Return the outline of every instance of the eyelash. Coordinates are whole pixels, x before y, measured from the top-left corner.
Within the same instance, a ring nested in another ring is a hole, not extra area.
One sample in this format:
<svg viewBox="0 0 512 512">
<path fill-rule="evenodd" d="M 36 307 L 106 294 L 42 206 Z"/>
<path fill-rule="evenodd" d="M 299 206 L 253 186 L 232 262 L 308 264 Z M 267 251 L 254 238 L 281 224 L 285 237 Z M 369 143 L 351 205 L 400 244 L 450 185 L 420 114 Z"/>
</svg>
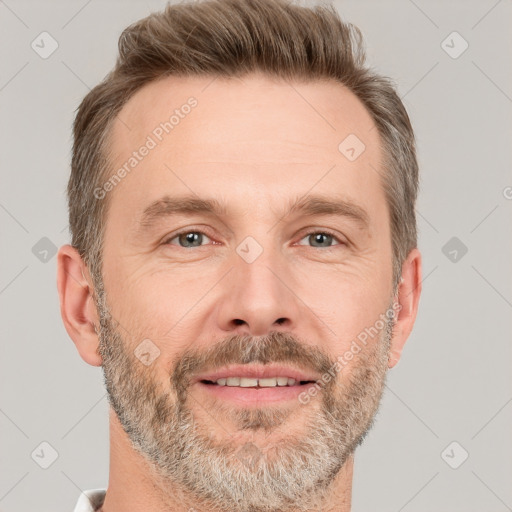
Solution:
<svg viewBox="0 0 512 512">
<path fill-rule="evenodd" d="M 345 241 L 340 239 L 335 233 L 327 229 L 315 229 L 317 230 L 312 230 L 305 233 L 303 235 L 299 241 L 300 241 L 309 236 L 315 234 L 324 234 L 330 236 L 338 242 L 340 242 L 339 245 L 348 245 Z M 191 233 L 199 233 L 205 235 L 210 239 L 214 238 L 207 233 L 207 232 L 200 229 L 190 229 L 183 230 L 174 234 L 163 242 L 164 245 L 175 245 L 170 243 L 170 241 L 173 240 L 181 235 Z M 314 247 L 310 246 L 311 248 L 316 249 L 321 249 L 324 251 L 334 250 L 337 246 L 322 248 Z M 178 244 L 176 247 L 187 250 L 192 248 L 180 247 Z"/>
</svg>

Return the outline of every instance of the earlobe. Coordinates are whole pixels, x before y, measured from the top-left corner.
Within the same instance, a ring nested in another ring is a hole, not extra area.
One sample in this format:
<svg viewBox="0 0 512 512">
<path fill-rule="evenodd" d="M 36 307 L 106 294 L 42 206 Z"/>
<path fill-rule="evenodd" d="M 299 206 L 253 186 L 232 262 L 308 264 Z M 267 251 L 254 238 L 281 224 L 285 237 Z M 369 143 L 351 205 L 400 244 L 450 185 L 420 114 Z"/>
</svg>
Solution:
<svg viewBox="0 0 512 512">
<path fill-rule="evenodd" d="M 93 286 L 91 280 L 86 278 L 84 274 L 89 275 L 86 266 L 77 250 L 70 245 L 64 245 L 59 249 L 57 261 L 57 286 L 59 295 L 61 316 L 67 332 L 75 344 L 80 355 L 84 361 L 93 366 L 101 366 L 102 362 L 99 352 L 99 340 L 95 327 L 99 323 L 95 304 L 93 298 Z"/>
<path fill-rule="evenodd" d="M 415 247 L 409 254 L 402 266 L 402 278 L 397 291 L 397 298 L 400 305 L 392 337 L 388 367 L 393 368 L 399 362 L 403 348 L 412 330 L 417 314 L 422 286 L 421 252 Z"/>
</svg>

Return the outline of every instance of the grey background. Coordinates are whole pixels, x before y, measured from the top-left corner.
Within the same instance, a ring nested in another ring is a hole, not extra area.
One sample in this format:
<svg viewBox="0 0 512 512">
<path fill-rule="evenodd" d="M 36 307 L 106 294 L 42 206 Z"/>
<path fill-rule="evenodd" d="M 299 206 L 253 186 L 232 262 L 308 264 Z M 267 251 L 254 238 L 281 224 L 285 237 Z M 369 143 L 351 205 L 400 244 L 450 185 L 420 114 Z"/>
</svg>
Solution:
<svg viewBox="0 0 512 512">
<path fill-rule="evenodd" d="M 423 254 L 424 280 L 418 319 L 399 364 L 390 374 L 376 425 L 356 455 L 352 512 L 512 511 L 512 444 L 511 319 L 512 297 L 511 272 L 512 241 L 511 232 L 512 187 L 511 165 L 511 0 L 452 1 L 398 0 L 394 1 L 336 1 L 342 16 L 360 27 L 366 38 L 370 64 L 395 79 L 413 122 L 418 140 L 422 187 L 418 203 L 419 247 Z M 164 6 L 164 1 L 54 1 L 0 0 L 1 73 L 0 78 L 2 186 L 0 192 L 1 250 L 0 281 L 0 309 L 2 317 L 0 421 L 1 445 L 0 512 L 71 511 L 81 490 L 106 486 L 108 481 L 108 407 L 100 369 L 83 363 L 61 322 L 56 285 L 56 260 L 52 249 L 68 242 L 65 190 L 69 169 L 73 112 L 86 92 L 103 78 L 115 61 L 118 35 L 126 25 Z M 60 46 L 51 56 L 43 60 L 30 46 L 42 31 L 48 31 Z M 46 440 L 59 454 L 48 470 L 39 466 L 52 451 L 39 445 Z M 462 40 L 447 36 L 456 30 L 470 46 L 457 59 L 449 55 L 462 49 Z M 464 449 L 470 457 L 455 470 L 447 464 L 459 463 Z M 458 444 L 441 455 L 454 440 Z"/>
</svg>

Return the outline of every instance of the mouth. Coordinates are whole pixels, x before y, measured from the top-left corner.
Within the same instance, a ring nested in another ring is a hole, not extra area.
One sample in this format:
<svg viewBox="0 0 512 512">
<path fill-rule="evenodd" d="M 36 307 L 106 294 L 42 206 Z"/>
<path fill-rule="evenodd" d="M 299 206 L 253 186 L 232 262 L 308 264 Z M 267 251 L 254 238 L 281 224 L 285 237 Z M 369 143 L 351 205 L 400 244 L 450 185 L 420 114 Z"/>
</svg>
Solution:
<svg viewBox="0 0 512 512">
<path fill-rule="evenodd" d="M 241 405 L 261 405 L 295 399 L 310 387 L 315 385 L 318 379 L 316 375 L 307 373 L 300 370 L 283 366 L 269 365 L 238 365 L 221 369 L 195 378 L 192 383 L 204 392 L 221 399 L 231 401 Z"/>
</svg>

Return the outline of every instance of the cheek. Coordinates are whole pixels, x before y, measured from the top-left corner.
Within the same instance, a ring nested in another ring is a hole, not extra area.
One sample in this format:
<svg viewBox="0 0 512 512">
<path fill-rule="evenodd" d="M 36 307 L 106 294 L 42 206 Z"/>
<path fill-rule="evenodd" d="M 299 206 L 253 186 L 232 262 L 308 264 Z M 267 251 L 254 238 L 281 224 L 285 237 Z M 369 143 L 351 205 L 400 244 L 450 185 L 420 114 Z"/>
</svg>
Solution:
<svg viewBox="0 0 512 512">
<path fill-rule="evenodd" d="M 381 297 L 378 297 L 369 290 L 365 292 L 351 288 L 345 294 L 341 294 L 336 297 L 331 297 L 332 300 L 324 304 L 325 309 L 324 322 L 335 332 L 338 342 L 337 346 L 338 350 L 342 350 L 363 331 L 375 324 L 381 314 L 386 310 Z"/>
<path fill-rule="evenodd" d="M 380 327 L 382 323 L 379 319 L 389 306 L 387 285 L 374 275 L 351 272 L 327 272 L 325 276 L 309 274 L 308 279 L 309 286 L 301 286 L 301 290 L 297 293 L 320 320 L 316 325 L 322 330 L 317 334 L 325 340 L 322 344 L 334 359 L 350 350 L 351 346 L 357 343 L 360 336 L 369 331 L 375 334 L 375 326 Z M 380 339 L 381 330 L 368 340 L 368 343 Z M 319 286 L 311 286 L 316 282 Z"/>
<path fill-rule="evenodd" d="M 201 333 L 201 328 L 204 324 L 203 309 L 200 299 L 208 288 L 205 284 L 208 280 L 199 279 L 185 275 L 181 272 L 159 272 L 154 274 L 140 275 L 124 287 L 121 299 L 124 305 L 123 314 L 127 327 L 131 333 L 135 333 L 138 340 L 149 339 L 157 346 L 160 352 L 155 364 L 159 367 L 158 371 L 161 378 L 168 379 L 177 358 L 197 340 Z"/>
</svg>

